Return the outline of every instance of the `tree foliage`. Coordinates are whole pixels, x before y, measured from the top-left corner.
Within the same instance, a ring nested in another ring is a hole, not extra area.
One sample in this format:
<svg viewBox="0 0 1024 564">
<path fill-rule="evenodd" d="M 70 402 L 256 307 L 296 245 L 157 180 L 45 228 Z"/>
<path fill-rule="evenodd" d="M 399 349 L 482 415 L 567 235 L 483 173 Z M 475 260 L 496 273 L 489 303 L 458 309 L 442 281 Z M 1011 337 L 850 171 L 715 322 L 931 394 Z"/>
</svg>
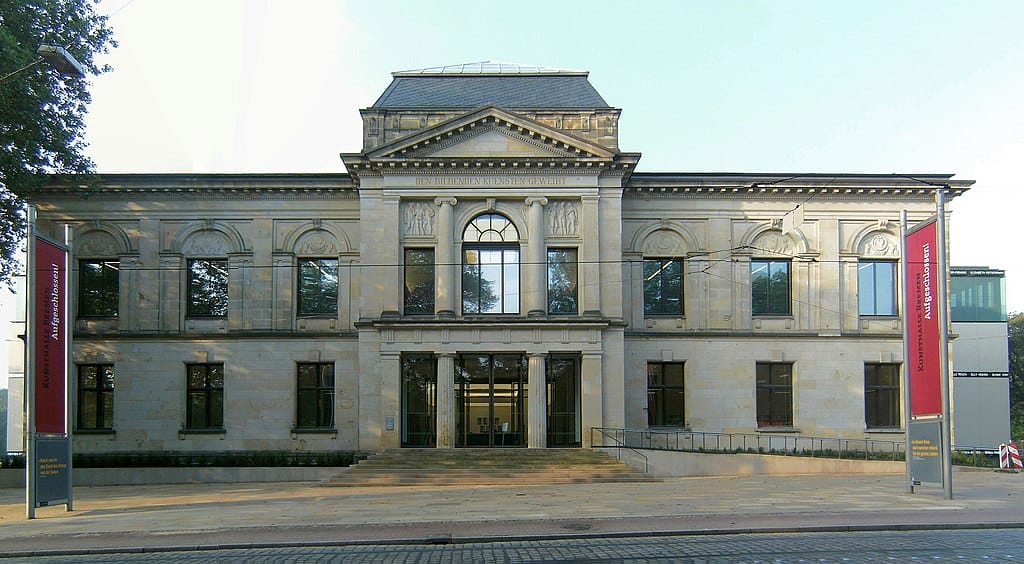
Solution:
<svg viewBox="0 0 1024 564">
<path fill-rule="evenodd" d="M 18 196 L 36 188 L 44 182 L 46 173 L 87 174 L 93 170 L 93 162 L 85 155 L 84 120 L 91 99 L 86 80 L 62 76 L 45 62 L 38 62 L 37 49 L 42 44 L 60 45 L 79 61 L 87 74 L 98 75 L 111 69 L 97 66 L 93 57 L 117 46 L 106 18 L 95 13 L 94 7 L 98 0 L 0 0 L 0 78 L 0 105 L 0 281 L 9 280 L 18 267 L 13 259 L 25 230 L 24 201 Z"/>
<path fill-rule="evenodd" d="M 1016 313 L 1009 316 L 1009 357 L 1011 412 L 1011 437 L 1018 441 L 1024 441 L 1024 313 Z"/>
</svg>

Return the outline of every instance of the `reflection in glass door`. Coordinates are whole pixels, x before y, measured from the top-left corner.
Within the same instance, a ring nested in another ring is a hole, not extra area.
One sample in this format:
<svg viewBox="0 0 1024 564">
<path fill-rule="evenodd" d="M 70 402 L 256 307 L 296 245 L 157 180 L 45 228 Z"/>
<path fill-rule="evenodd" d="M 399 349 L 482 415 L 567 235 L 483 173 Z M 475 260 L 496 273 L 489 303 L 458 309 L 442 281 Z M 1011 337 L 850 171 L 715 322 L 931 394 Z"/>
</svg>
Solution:
<svg viewBox="0 0 1024 564">
<path fill-rule="evenodd" d="M 547 390 L 547 438 L 546 443 L 548 447 L 577 447 L 581 445 L 580 396 L 580 377 L 578 356 L 560 356 L 552 355 L 547 362 L 546 378 Z"/>
<path fill-rule="evenodd" d="M 401 406 L 403 418 L 401 429 L 401 447 L 436 447 L 436 363 L 436 359 L 430 356 L 403 356 L 402 363 Z"/>
<path fill-rule="evenodd" d="M 527 391 L 527 373 L 525 356 L 517 354 L 460 355 L 456 368 L 455 401 L 457 406 L 456 447 L 515 447 L 524 446 L 526 441 Z"/>
</svg>

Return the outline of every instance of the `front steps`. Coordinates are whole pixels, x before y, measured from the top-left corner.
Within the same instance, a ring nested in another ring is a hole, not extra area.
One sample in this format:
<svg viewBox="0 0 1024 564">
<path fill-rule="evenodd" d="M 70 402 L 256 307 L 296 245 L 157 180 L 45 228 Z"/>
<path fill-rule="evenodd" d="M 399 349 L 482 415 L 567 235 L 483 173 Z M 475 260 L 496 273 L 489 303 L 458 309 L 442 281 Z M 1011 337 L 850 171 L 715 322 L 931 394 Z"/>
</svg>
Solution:
<svg viewBox="0 0 1024 564">
<path fill-rule="evenodd" d="M 588 449 L 460 448 L 456 449 L 396 449 L 383 451 L 344 469 L 340 474 L 320 484 L 326 486 L 355 487 L 404 486 L 500 486 L 659 481 L 601 451 Z"/>
</svg>

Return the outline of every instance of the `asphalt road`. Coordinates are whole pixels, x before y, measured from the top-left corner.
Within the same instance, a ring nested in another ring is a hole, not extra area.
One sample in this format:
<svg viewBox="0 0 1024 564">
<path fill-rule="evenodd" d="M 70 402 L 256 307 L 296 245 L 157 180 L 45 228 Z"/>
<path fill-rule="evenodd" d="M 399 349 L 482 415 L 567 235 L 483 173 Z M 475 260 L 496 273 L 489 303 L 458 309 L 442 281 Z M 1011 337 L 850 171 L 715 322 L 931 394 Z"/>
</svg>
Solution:
<svg viewBox="0 0 1024 564">
<path fill-rule="evenodd" d="M 223 550 L 179 550 L 159 552 L 75 555 L 75 562 L 96 563 L 249 562 L 302 563 L 312 562 L 377 563 L 412 562 L 497 563 L 530 562 L 628 562 L 723 563 L 827 563 L 976 562 L 1024 562 L 1024 529 L 976 529 L 970 530 L 739 534 L 594 538 L 430 545 L 423 544 L 381 545 L 313 546 Z M 24 559 L 33 563 L 68 562 L 68 556 Z"/>
</svg>

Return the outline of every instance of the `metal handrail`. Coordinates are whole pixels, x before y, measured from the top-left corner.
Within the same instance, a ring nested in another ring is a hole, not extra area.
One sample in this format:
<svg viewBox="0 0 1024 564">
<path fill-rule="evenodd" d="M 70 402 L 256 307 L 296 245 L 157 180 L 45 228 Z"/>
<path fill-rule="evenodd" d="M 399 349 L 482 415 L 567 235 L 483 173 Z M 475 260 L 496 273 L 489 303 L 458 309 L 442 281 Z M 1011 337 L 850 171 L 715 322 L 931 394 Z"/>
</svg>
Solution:
<svg viewBox="0 0 1024 564">
<path fill-rule="evenodd" d="M 622 429 L 591 427 L 591 447 L 602 447 L 606 446 L 602 440 L 599 445 L 594 439 L 594 432 L 597 431 L 603 437 L 611 439 L 615 444 L 610 446 L 616 446 L 616 456 L 617 460 L 621 460 L 621 449 L 625 448 L 631 451 L 638 456 L 643 459 L 644 465 L 644 474 L 648 473 L 649 465 L 648 457 L 637 449 L 627 445 L 614 434 L 619 431 L 624 431 Z"/>
<path fill-rule="evenodd" d="M 777 454 L 796 456 L 859 459 L 867 460 L 881 455 L 890 460 L 901 460 L 905 458 L 905 443 L 901 441 L 888 441 L 872 439 L 855 439 L 769 433 L 720 433 L 665 429 L 592 428 L 611 438 L 622 448 L 636 449 L 693 452 Z"/>
</svg>

